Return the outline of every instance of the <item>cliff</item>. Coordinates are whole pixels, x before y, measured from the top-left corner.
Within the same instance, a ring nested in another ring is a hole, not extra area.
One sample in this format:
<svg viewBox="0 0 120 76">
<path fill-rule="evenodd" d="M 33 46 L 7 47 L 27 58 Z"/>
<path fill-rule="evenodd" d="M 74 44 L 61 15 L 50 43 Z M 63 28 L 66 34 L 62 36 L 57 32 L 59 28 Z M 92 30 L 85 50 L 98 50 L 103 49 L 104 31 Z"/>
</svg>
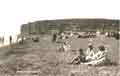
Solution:
<svg viewBox="0 0 120 76">
<path fill-rule="evenodd" d="M 24 23 L 21 27 L 21 33 L 24 34 L 24 33 L 31 34 L 39 34 L 46 33 L 46 34 L 50 33 L 54 30 L 55 31 L 63 31 L 67 30 L 78 31 L 94 31 L 98 30 L 111 31 L 115 31 L 119 29 L 120 29 L 119 26 L 119 20 L 102 19 L 60 19 L 58 20 L 48 20 L 38 21 L 32 22 L 25 24 Z"/>
</svg>

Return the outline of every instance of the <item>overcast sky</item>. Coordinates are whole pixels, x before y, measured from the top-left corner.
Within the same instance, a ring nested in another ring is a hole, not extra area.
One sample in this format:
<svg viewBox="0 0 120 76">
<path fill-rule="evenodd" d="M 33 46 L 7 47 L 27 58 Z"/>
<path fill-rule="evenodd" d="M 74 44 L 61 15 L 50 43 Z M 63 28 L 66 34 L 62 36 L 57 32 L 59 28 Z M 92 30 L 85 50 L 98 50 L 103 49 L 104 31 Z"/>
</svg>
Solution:
<svg viewBox="0 0 120 76">
<path fill-rule="evenodd" d="M 22 24 L 35 21 L 37 20 L 54 19 L 74 18 L 99 18 L 116 19 L 120 19 L 120 1 L 118 0 L 0 0 L 0 34 L 6 33 L 4 34 L 10 34 L 8 35 L 15 33 L 13 34 L 19 33 L 20 27 Z"/>
</svg>

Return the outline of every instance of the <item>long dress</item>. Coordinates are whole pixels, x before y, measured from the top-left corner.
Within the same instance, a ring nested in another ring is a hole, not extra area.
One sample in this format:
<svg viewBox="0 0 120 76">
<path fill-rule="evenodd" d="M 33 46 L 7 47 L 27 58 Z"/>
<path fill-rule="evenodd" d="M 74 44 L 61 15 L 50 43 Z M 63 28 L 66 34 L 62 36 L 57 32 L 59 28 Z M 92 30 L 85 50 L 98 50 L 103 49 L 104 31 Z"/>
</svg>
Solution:
<svg viewBox="0 0 120 76">
<path fill-rule="evenodd" d="M 86 51 L 86 59 L 85 57 L 86 61 L 90 61 L 93 60 L 94 52 L 94 48 L 92 49 L 88 48 Z"/>
<path fill-rule="evenodd" d="M 103 51 L 99 51 L 93 56 L 93 60 L 87 63 L 84 64 L 87 64 L 90 65 L 88 64 L 93 65 L 101 65 L 105 64 L 106 60 L 106 56 L 107 50 Z"/>
</svg>

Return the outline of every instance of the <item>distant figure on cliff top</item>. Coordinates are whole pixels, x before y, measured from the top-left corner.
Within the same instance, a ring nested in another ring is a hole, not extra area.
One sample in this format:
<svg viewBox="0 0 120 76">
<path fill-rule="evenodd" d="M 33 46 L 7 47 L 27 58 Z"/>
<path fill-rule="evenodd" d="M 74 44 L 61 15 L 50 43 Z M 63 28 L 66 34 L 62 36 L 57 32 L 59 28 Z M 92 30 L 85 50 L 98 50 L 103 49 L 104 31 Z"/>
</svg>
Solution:
<svg viewBox="0 0 120 76">
<path fill-rule="evenodd" d="M 12 36 L 9 36 L 9 43 L 12 44 Z"/>
</svg>

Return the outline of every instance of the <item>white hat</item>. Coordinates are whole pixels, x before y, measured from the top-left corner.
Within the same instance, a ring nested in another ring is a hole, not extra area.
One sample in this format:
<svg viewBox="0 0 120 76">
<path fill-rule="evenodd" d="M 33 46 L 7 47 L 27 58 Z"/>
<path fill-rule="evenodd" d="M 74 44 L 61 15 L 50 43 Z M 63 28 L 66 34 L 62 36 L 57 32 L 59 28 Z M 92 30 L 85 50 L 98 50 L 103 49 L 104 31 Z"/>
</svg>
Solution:
<svg viewBox="0 0 120 76">
<path fill-rule="evenodd" d="M 90 46 L 94 44 L 90 43 L 87 45 Z"/>
</svg>

